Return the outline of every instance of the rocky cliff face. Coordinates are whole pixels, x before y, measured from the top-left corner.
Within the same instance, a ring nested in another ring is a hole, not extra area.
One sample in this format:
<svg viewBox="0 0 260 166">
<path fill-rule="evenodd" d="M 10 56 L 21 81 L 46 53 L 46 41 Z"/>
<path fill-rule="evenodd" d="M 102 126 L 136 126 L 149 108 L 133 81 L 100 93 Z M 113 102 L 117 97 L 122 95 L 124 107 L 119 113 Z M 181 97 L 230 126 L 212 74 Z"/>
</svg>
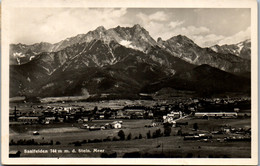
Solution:
<svg viewBox="0 0 260 166">
<path fill-rule="evenodd" d="M 215 67 L 228 72 L 245 72 L 250 71 L 250 61 L 239 57 L 229 53 L 217 53 L 208 48 L 202 48 L 197 45 L 191 40 L 185 36 L 178 35 L 178 36 L 173 37 L 165 41 L 158 39 L 158 45 L 169 52 L 170 53 L 174 56 L 178 57 L 190 63 L 197 65 L 207 64 L 213 67 Z"/>
</svg>

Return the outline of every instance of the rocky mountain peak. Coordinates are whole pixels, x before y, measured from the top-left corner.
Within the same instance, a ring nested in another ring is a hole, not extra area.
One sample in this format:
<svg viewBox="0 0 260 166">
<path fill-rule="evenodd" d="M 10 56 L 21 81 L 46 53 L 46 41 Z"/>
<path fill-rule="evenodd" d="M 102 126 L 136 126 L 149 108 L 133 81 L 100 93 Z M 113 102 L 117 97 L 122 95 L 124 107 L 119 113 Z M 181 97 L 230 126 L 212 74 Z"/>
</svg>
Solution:
<svg viewBox="0 0 260 166">
<path fill-rule="evenodd" d="M 161 37 L 158 37 L 157 39 L 157 43 L 161 43 L 163 41 Z"/>
<path fill-rule="evenodd" d="M 228 54 L 232 54 L 240 57 L 246 59 L 250 60 L 251 58 L 251 41 L 252 40 L 248 39 L 247 40 L 240 42 L 236 44 L 229 44 L 219 45 L 215 45 L 209 48 L 218 53 Z"/>
<path fill-rule="evenodd" d="M 187 37 L 183 35 L 179 35 L 175 36 L 165 41 L 167 42 L 167 43 L 176 45 L 181 46 L 181 45 L 184 46 L 188 46 L 199 47 L 199 46 L 195 44 L 192 40 Z"/>
<path fill-rule="evenodd" d="M 135 29 L 142 29 L 142 27 L 138 24 L 136 24 L 132 27 Z"/>
<path fill-rule="evenodd" d="M 251 39 L 248 39 L 243 42 L 244 43 L 251 43 Z"/>
<path fill-rule="evenodd" d="M 188 42 L 195 43 L 193 41 L 184 35 L 179 35 L 181 34 L 178 35 L 171 38 L 171 39 L 175 40 L 179 42 Z"/>
<path fill-rule="evenodd" d="M 107 30 L 103 27 L 105 26 L 100 26 L 96 28 L 95 31 L 99 31 L 103 32 Z"/>
</svg>

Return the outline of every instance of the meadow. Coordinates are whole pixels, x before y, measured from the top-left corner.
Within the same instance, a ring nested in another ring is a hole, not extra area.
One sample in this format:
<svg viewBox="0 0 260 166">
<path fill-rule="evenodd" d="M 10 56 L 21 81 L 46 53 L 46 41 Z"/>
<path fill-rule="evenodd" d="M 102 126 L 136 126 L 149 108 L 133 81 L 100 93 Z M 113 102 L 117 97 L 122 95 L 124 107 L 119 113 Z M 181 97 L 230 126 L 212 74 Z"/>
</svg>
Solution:
<svg viewBox="0 0 260 166">
<path fill-rule="evenodd" d="M 147 134 L 148 130 L 152 133 L 159 129 L 163 132 L 164 130 L 163 125 L 159 124 L 158 126 L 150 128 L 144 127 L 146 125 L 152 123 L 152 120 L 146 120 L 142 119 L 134 120 L 123 120 L 122 129 L 114 129 L 91 131 L 87 129 L 81 129 L 79 123 L 58 123 L 46 125 L 10 125 L 10 140 L 17 141 L 21 139 L 33 139 L 38 142 L 48 142 L 53 141 L 53 145 L 14 145 L 10 146 L 10 150 L 18 150 L 22 152 L 21 157 L 100 157 L 105 154 L 116 154 L 112 157 L 129 157 L 128 154 L 133 157 L 171 157 L 175 158 L 192 157 L 209 157 L 224 158 L 222 157 L 249 158 L 251 155 L 251 142 L 231 142 L 217 141 L 229 135 L 226 134 L 213 136 L 213 139 L 207 141 L 199 140 L 184 140 L 183 137 L 177 134 L 180 129 L 184 132 L 191 132 L 194 123 L 198 123 L 198 129 L 197 133 L 209 133 L 209 131 L 218 130 L 224 125 L 229 125 L 233 127 L 250 127 L 250 118 L 238 119 L 197 119 L 188 117 L 187 119 L 179 120 L 182 122 L 188 122 L 188 125 L 174 128 L 171 128 L 171 133 L 169 137 L 161 136 L 162 137 L 148 139 Z M 52 149 L 69 150 L 71 153 L 51 153 L 39 154 L 23 153 L 25 149 L 45 149 L 49 151 Z M 113 141 L 113 137 L 118 137 L 118 132 L 123 129 L 126 139 L 130 132 L 131 134 L 131 140 L 122 140 Z M 100 125 L 114 121 L 112 120 L 97 120 L 89 123 L 89 125 Z M 87 142 L 90 140 L 99 139 L 103 140 L 109 138 L 111 141 L 91 143 Z M 89 149 L 91 153 L 79 153 L 77 149 Z M 35 135 L 31 134 L 36 130 L 39 131 L 40 135 Z M 78 142 L 86 142 L 76 146 L 72 142 Z M 98 152 L 93 152 L 94 149 L 102 149 Z M 76 153 L 72 153 L 72 149 L 76 149 Z M 142 136 L 141 140 L 139 137 L 140 133 Z M 57 142 L 61 143 L 56 145 Z"/>
</svg>

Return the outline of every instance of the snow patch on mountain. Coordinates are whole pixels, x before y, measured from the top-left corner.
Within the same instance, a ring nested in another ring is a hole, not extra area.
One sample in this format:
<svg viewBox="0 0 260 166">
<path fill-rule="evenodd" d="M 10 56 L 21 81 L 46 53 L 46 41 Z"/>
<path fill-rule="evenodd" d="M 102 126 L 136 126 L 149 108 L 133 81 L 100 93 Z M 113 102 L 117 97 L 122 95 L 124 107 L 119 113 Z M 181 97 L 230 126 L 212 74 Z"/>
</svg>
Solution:
<svg viewBox="0 0 260 166">
<path fill-rule="evenodd" d="M 12 56 L 16 57 L 20 57 L 21 58 L 26 57 L 26 55 L 20 52 L 16 52 L 12 54 L 14 55 Z"/>
<path fill-rule="evenodd" d="M 92 55 L 91 58 L 92 56 L 92 61 L 98 66 L 102 67 L 103 66 L 99 61 L 97 57 L 97 55 Z"/>
<path fill-rule="evenodd" d="M 136 46 L 132 45 L 132 42 L 127 40 L 121 40 L 119 43 L 119 44 L 124 46 L 128 48 L 135 49 L 136 50 L 143 51 L 143 49 Z"/>
<path fill-rule="evenodd" d="M 218 50 L 216 46 L 212 46 L 211 49 L 216 52 L 218 52 Z"/>
<path fill-rule="evenodd" d="M 35 56 L 31 56 L 29 60 L 30 61 L 35 58 Z"/>
<path fill-rule="evenodd" d="M 250 59 L 251 55 L 251 40 L 249 39 L 247 40 L 246 40 L 236 44 L 232 44 L 228 45 L 227 44 L 219 46 L 220 45 L 215 45 L 209 48 L 212 48 L 210 49 L 218 53 L 229 54 L 231 54 L 241 57 L 241 58 Z"/>
<path fill-rule="evenodd" d="M 112 56 L 112 58 L 109 63 L 111 65 L 115 64 L 117 61 L 117 59 L 112 50 L 108 45 L 106 45 L 109 51 L 109 52 Z"/>
<path fill-rule="evenodd" d="M 17 62 L 18 65 L 22 64 L 20 63 L 20 59 L 18 58 L 16 58 Z"/>
<path fill-rule="evenodd" d="M 127 47 L 129 47 L 130 46 L 132 42 L 127 40 L 123 40 L 118 43 L 124 46 Z"/>
<path fill-rule="evenodd" d="M 238 52 L 240 55 L 241 50 L 243 49 L 244 45 L 243 43 L 240 43 L 236 46 L 238 46 Z"/>
<path fill-rule="evenodd" d="M 188 57 L 182 56 L 182 59 L 185 60 L 185 61 L 190 63 L 195 62 L 195 61 L 197 58 L 196 56 L 196 59 L 194 61 Z"/>
</svg>

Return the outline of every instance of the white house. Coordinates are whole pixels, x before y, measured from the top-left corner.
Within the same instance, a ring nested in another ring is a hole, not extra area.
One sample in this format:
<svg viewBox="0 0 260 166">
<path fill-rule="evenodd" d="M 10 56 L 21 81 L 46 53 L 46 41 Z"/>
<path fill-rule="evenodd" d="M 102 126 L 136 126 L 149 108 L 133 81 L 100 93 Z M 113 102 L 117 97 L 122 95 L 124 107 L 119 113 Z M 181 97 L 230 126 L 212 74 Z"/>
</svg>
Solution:
<svg viewBox="0 0 260 166">
<path fill-rule="evenodd" d="M 119 129 L 122 127 L 122 124 L 116 121 L 111 124 L 112 126 L 112 128 Z"/>
</svg>

